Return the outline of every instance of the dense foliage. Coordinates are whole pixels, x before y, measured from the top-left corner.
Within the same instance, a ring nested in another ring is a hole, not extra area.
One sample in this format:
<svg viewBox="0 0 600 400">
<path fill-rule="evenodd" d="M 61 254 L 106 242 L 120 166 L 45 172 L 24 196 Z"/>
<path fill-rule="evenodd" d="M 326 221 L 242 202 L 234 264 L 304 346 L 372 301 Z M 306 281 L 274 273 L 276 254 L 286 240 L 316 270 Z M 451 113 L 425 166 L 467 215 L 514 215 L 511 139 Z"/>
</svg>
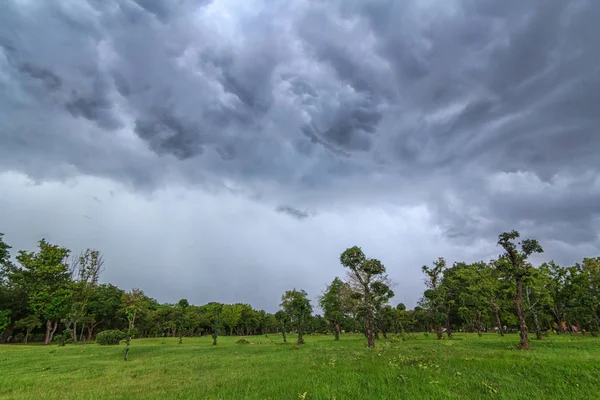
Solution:
<svg viewBox="0 0 600 400">
<path fill-rule="evenodd" d="M 99 332 L 96 336 L 96 342 L 100 345 L 118 345 L 122 341 L 126 339 L 127 335 L 126 333 L 119 330 L 104 330 L 106 331 Z"/>
<path fill-rule="evenodd" d="M 278 333 L 298 333 L 298 343 L 304 343 L 303 334 L 331 332 L 336 340 L 343 332 L 360 332 L 366 337 L 368 346 L 373 347 L 380 336 L 418 331 L 435 332 L 438 338 L 451 337 L 453 331 L 485 332 L 520 332 L 521 349 L 529 346 L 528 329 L 540 340 L 549 333 L 582 332 L 597 335 L 600 331 L 600 258 L 584 258 L 582 262 L 571 266 L 561 266 L 551 261 L 535 267 L 529 260 L 530 255 L 543 252 L 536 240 L 527 239 L 520 241 L 518 232 L 513 231 L 499 235 L 498 245 L 502 252 L 497 259 L 485 262 L 447 264 L 444 258 L 437 259 L 431 267 L 423 267 L 426 289 L 417 307 L 409 311 L 402 303 L 392 307 L 389 303 L 394 294 L 385 266 L 379 260 L 368 258 L 357 245 L 348 249 L 340 255 L 340 262 L 347 272 L 347 280 L 335 278 L 317 299 L 324 315 L 314 314 L 309 296 L 302 290 L 289 290 L 282 297 L 281 309 L 273 314 L 244 303 L 192 305 L 185 298 L 174 304 L 161 304 L 137 288 L 127 292 L 113 285 L 98 282 L 104 263 L 100 252 L 89 249 L 74 257 L 68 249 L 40 240 L 36 252 L 19 251 L 12 259 L 11 248 L 0 233 L 0 343 L 39 341 L 45 342 L 114 341 L 126 340 L 128 346 L 133 337 L 178 337 L 181 344 L 184 337 L 211 335 L 216 345 L 218 335 L 244 335 Z"/>
</svg>

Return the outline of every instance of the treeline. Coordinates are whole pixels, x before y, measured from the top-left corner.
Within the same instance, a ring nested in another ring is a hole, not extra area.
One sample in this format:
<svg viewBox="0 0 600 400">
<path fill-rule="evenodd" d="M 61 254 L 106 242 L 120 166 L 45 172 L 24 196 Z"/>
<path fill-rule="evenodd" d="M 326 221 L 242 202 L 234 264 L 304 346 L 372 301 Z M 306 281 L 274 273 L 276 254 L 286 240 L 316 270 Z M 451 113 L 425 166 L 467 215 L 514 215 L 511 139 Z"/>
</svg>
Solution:
<svg viewBox="0 0 600 400">
<path fill-rule="evenodd" d="M 600 258 L 588 258 L 572 266 L 560 266 L 551 261 L 535 268 L 528 260 L 531 255 L 543 251 L 538 242 L 530 239 L 519 241 L 519 234 L 513 231 L 499 235 L 498 244 L 503 251 L 497 259 L 486 262 L 466 263 L 458 262 L 449 267 L 441 257 L 430 266 L 422 267 L 427 287 L 417 307 L 409 311 L 402 303 L 392 307 L 393 285 L 381 261 L 366 257 L 359 247 L 349 248 L 340 255 L 340 262 L 347 272 L 346 280 L 335 278 L 317 299 L 324 315 L 314 315 L 312 303 L 305 291 L 293 289 L 283 293 L 279 310 L 274 314 L 254 309 L 248 304 L 223 304 L 214 302 L 198 306 L 190 305 L 185 298 L 174 304 L 161 304 L 138 289 L 125 291 L 113 285 L 98 283 L 104 264 L 100 251 L 89 249 L 74 257 L 68 249 L 41 240 L 35 252 L 19 251 L 13 264 L 11 260 L 11 247 L 0 237 L 0 343 L 40 341 L 65 343 L 94 340 L 98 332 L 119 332 L 127 339 L 126 358 L 132 337 L 172 336 L 182 338 L 188 336 L 211 335 L 216 345 L 218 335 L 244 335 L 281 333 L 285 342 L 287 332 L 298 332 L 298 344 L 303 343 L 303 334 L 331 332 L 337 340 L 342 332 L 362 332 L 371 348 L 378 338 L 401 333 L 421 331 L 435 332 L 440 339 L 457 330 L 498 332 L 519 331 L 521 348 L 529 348 L 528 328 L 533 329 L 538 339 L 549 333 L 586 332 L 596 335 L 600 332 Z"/>
</svg>

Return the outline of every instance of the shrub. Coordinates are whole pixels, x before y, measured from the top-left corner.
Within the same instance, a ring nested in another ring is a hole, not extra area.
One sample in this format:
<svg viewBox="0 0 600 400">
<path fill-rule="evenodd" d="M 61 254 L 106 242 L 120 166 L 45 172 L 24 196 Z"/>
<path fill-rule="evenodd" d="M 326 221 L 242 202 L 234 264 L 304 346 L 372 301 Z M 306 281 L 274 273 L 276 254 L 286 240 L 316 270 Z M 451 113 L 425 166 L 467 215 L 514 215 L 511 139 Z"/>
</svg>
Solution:
<svg viewBox="0 0 600 400">
<path fill-rule="evenodd" d="M 247 340 L 243 338 L 242 338 L 238 340 L 237 339 L 236 344 L 247 344 L 251 343 Z"/>
<path fill-rule="evenodd" d="M 126 333 L 119 330 L 107 330 L 99 332 L 96 336 L 96 342 L 100 345 L 117 345 L 126 338 Z"/>
</svg>

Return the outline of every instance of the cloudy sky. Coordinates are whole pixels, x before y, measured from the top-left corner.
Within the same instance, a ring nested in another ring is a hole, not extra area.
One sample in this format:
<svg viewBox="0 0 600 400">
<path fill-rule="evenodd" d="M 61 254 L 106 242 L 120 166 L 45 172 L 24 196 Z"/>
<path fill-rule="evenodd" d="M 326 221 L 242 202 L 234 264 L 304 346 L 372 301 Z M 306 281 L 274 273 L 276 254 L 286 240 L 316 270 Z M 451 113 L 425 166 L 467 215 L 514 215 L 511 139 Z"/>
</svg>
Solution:
<svg viewBox="0 0 600 400">
<path fill-rule="evenodd" d="M 5 0 L 0 3 L 0 231 L 15 249 L 33 249 L 41 237 L 78 251 L 92 246 L 105 254 L 106 270 L 103 279 L 124 288 L 139 287 L 160 301 L 245 302 L 274 312 L 283 291 L 297 286 L 315 298 L 333 277 L 345 275 L 338 256 L 345 248 L 359 244 L 368 256 L 381 259 L 395 283 L 396 301 L 414 305 L 423 289 L 421 266 L 443 255 L 449 260 L 484 261 L 500 253 L 495 243 L 499 232 L 518 228 L 525 237 L 539 238 L 546 251 L 542 258 L 568 264 L 600 253 L 600 58 L 598 47 L 600 3 L 594 0 L 285 0 L 61 0 Z"/>
</svg>

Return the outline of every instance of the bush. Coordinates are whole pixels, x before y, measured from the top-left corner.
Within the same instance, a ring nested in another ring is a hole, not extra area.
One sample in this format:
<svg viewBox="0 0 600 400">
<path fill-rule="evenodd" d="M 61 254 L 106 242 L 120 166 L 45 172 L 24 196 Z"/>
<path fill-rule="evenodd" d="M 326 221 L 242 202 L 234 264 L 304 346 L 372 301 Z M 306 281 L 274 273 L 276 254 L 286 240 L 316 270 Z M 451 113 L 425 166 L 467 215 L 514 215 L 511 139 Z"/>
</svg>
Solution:
<svg viewBox="0 0 600 400">
<path fill-rule="evenodd" d="M 117 345 L 126 338 L 126 333 L 119 330 L 108 330 L 99 332 L 96 336 L 96 342 L 100 345 Z"/>
<path fill-rule="evenodd" d="M 242 338 L 238 340 L 237 339 L 236 344 L 247 344 L 251 343 L 247 340 L 243 338 Z"/>
</svg>

